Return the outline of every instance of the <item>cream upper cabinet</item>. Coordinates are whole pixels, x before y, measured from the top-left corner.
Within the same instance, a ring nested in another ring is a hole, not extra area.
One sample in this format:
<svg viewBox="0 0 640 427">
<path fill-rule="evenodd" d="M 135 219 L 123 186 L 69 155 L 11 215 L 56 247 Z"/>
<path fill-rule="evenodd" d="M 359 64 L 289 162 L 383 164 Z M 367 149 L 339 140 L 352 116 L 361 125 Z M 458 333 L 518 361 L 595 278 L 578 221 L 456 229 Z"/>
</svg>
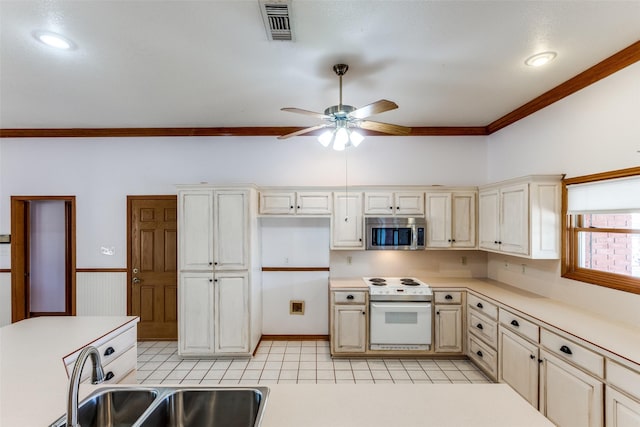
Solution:
<svg viewBox="0 0 640 427">
<path fill-rule="evenodd" d="M 333 193 L 333 214 L 330 221 L 331 237 L 331 249 L 364 249 L 364 240 L 363 235 L 364 221 L 362 213 L 362 193 L 358 192 Z"/>
<path fill-rule="evenodd" d="M 558 259 L 560 254 L 560 235 L 561 185 L 560 176 L 532 176 L 481 187 L 479 193 L 479 249 L 536 259 Z"/>
<path fill-rule="evenodd" d="M 218 190 L 205 189 L 201 190 L 187 190 L 179 192 L 179 233 L 180 271 L 197 271 L 225 269 L 246 269 L 248 255 L 247 251 L 248 207 L 248 192 L 243 190 Z"/>
<path fill-rule="evenodd" d="M 426 248 L 459 248 L 470 249 L 476 247 L 476 192 L 471 191 L 467 192 L 426 192 L 426 209 L 427 229 Z"/>
<path fill-rule="evenodd" d="M 548 418 L 559 427 L 602 427 L 604 422 L 603 413 L 604 386 L 602 382 L 548 352 L 541 350 L 540 355 L 542 362 L 540 366 L 540 408 L 540 412 Z"/>
<path fill-rule="evenodd" d="M 364 195 L 365 200 L 364 205 L 364 214 L 368 216 L 413 216 L 424 217 L 424 193 L 411 191 L 405 192 L 365 192 Z"/>
<path fill-rule="evenodd" d="M 264 215 L 303 215 L 326 216 L 330 215 L 332 210 L 332 201 L 331 192 L 317 191 L 261 191 L 259 195 L 259 214 Z"/>
</svg>

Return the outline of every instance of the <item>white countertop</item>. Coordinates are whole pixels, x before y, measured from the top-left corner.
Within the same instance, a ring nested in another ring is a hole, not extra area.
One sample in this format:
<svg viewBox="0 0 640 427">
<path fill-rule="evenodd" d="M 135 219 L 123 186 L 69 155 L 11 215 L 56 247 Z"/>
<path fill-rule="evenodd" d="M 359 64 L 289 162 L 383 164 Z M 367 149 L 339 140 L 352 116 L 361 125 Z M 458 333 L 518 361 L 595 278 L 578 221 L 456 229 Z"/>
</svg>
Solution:
<svg viewBox="0 0 640 427">
<path fill-rule="evenodd" d="M 640 328 L 632 325 L 607 319 L 597 314 L 566 304 L 489 279 L 426 277 L 417 277 L 435 290 L 446 288 L 464 288 L 473 291 L 497 302 L 526 314 L 537 320 L 542 325 L 550 325 L 630 362 L 640 365 Z M 366 290 L 367 286 L 361 278 L 350 278 L 346 279 L 330 279 L 330 287 L 335 290 Z"/>
<path fill-rule="evenodd" d="M 261 427 L 383 427 L 394 426 L 411 427 L 415 426 L 462 427 L 515 427 L 554 426 L 551 422 L 530 405 L 506 384 L 309 384 L 269 385 L 270 393 Z"/>
<path fill-rule="evenodd" d="M 78 317 L 54 316 L 28 319 L 0 328 L 0 427 L 13 427 L 46 426 L 65 413 L 69 380 L 64 362 L 65 357 L 106 336 L 115 330 L 128 324 L 138 322 L 138 317 L 130 316 Z"/>
</svg>

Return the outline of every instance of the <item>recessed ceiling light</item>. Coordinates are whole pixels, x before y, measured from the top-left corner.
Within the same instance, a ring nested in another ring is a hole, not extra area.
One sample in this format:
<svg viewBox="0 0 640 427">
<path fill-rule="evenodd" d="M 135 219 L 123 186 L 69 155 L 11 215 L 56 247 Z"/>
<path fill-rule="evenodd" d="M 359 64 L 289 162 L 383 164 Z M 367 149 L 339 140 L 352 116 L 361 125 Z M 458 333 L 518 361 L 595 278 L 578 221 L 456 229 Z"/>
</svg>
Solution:
<svg viewBox="0 0 640 427">
<path fill-rule="evenodd" d="M 76 46 L 71 40 L 59 34 L 47 31 L 34 31 L 33 34 L 34 38 L 47 46 L 62 50 L 73 50 Z"/>
<path fill-rule="evenodd" d="M 525 60 L 525 64 L 529 66 L 538 67 L 546 64 L 554 59 L 557 55 L 557 53 L 552 51 L 545 52 L 539 53 L 531 56 Z"/>
</svg>

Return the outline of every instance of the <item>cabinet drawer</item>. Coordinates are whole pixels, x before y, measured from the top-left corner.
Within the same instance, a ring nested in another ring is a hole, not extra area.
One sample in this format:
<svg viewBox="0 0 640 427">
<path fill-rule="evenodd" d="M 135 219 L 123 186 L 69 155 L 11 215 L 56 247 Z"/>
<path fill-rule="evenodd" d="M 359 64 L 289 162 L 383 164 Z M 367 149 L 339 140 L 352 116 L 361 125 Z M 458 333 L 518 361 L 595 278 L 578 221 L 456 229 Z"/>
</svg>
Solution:
<svg viewBox="0 0 640 427">
<path fill-rule="evenodd" d="M 452 292 L 434 292 L 434 302 L 437 304 L 461 304 L 462 298 L 462 291 L 454 291 Z"/>
<path fill-rule="evenodd" d="M 538 326 L 531 322 L 502 308 L 499 308 L 499 320 L 502 325 L 511 330 L 535 342 L 539 342 L 539 326 Z"/>
<path fill-rule="evenodd" d="M 469 335 L 468 344 L 468 356 L 486 373 L 495 381 L 497 377 L 497 353 L 471 335 Z"/>
<path fill-rule="evenodd" d="M 475 310 L 479 311 L 483 313 L 492 319 L 498 319 L 498 307 L 494 304 L 486 301 L 486 300 L 479 298 L 472 294 L 468 294 L 467 300 L 469 307 Z"/>
<path fill-rule="evenodd" d="M 357 304 L 362 304 L 366 302 L 366 292 L 348 292 L 340 291 L 338 292 L 334 292 L 334 303 L 339 304 L 349 304 L 353 303 L 354 304 L 359 303 Z"/>
<path fill-rule="evenodd" d="M 603 377 L 604 371 L 604 358 L 601 356 L 565 338 L 543 329 L 541 331 L 541 344 L 555 354 L 566 360 L 571 361 L 578 366 L 600 377 Z"/>
<path fill-rule="evenodd" d="M 134 348 L 131 349 L 122 354 L 117 358 L 113 360 L 108 364 L 103 364 L 104 373 L 105 375 L 105 380 L 103 384 L 114 384 L 119 383 L 127 377 L 130 373 L 135 371 L 137 360 L 137 350 Z M 85 383 L 91 382 L 89 376 L 82 375 L 82 382 Z M 85 369 L 89 375 L 91 369 Z"/>
<path fill-rule="evenodd" d="M 105 366 L 128 350 L 132 347 L 135 347 L 137 340 L 137 328 L 131 327 L 118 335 L 101 343 L 99 340 L 92 343 L 97 349 L 100 355 L 102 365 Z M 64 360 L 67 370 L 68 375 L 70 376 L 73 370 L 76 360 L 82 350 L 79 350 L 69 356 Z M 82 378 L 85 378 L 88 374 L 90 370 L 84 368 Z"/>
<path fill-rule="evenodd" d="M 467 316 L 468 322 L 468 328 L 469 332 L 474 334 L 482 339 L 494 348 L 497 346 L 497 323 L 480 314 L 470 311 Z"/>
<path fill-rule="evenodd" d="M 610 360 L 606 360 L 607 365 L 606 374 L 608 384 L 613 386 L 624 392 L 625 392 L 640 400 L 640 373 L 630 369 Z"/>
</svg>

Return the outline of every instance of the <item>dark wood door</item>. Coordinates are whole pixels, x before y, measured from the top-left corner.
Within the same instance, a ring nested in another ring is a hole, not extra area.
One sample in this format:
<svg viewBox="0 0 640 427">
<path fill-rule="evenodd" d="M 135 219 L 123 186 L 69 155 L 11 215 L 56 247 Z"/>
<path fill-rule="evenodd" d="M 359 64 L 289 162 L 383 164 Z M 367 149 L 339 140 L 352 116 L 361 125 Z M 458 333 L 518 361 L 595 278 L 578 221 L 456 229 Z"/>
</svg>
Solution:
<svg viewBox="0 0 640 427">
<path fill-rule="evenodd" d="M 175 196 L 128 196 L 130 249 L 129 270 L 129 292 L 130 314 L 139 316 L 138 333 L 138 340 L 177 340 L 177 200 Z"/>
</svg>

